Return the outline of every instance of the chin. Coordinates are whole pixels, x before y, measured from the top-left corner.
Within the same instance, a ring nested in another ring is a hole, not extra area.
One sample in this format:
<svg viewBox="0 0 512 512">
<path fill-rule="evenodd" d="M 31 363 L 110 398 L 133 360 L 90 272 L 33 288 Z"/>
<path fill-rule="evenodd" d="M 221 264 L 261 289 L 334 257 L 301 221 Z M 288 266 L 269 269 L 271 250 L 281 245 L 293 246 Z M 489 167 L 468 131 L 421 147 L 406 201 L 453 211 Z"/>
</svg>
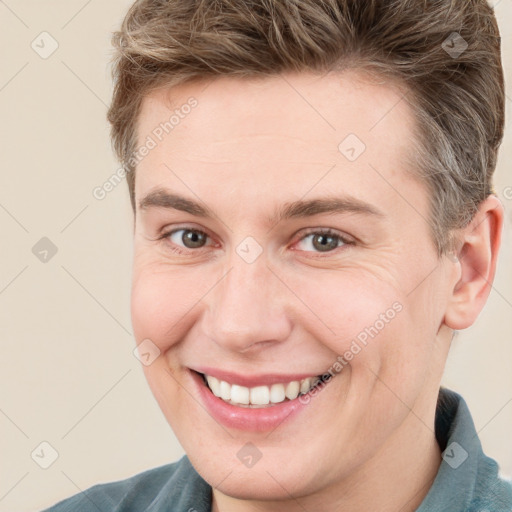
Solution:
<svg viewBox="0 0 512 512">
<path fill-rule="evenodd" d="M 206 463 L 204 453 L 199 450 L 195 453 L 191 452 L 187 454 L 191 462 L 201 476 L 210 486 L 223 494 L 237 499 L 246 500 L 277 501 L 289 500 L 291 495 L 295 498 L 303 497 L 314 493 L 327 485 L 328 481 L 327 475 L 321 476 L 322 469 L 320 465 L 317 467 L 302 459 L 298 467 L 291 460 L 287 449 L 288 456 L 277 453 L 271 455 L 268 448 L 263 450 L 262 457 L 253 467 L 245 467 L 237 458 L 232 456 L 232 450 L 225 449 L 223 454 L 210 454 Z"/>
</svg>

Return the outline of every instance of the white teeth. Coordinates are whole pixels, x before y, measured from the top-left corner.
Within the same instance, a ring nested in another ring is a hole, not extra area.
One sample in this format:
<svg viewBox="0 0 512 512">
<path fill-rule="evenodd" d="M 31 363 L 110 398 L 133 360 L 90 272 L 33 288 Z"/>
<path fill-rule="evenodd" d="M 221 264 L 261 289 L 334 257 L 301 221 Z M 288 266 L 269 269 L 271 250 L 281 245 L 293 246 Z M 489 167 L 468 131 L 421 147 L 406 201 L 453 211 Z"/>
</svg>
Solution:
<svg viewBox="0 0 512 512">
<path fill-rule="evenodd" d="M 220 395 L 223 400 L 228 401 L 231 399 L 231 387 L 228 383 L 224 381 L 220 381 Z"/>
<path fill-rule="evenodd" d="M 320 380 L 318 377 L 301 379 L 301 381 L 293 381 L 286 383 L 277 383 L 270 386 L 263 385 L 250 388 L 234 384 L 232 385 L 225 381 L 223 381 L 211 376 L 205 375 L 208 386 L 214 395 L 234 405 L 261 407 L 280 403 L 286 400 L 293 400 L 297 398 L 299 394 L 304 394 L 310 391 Z"/>
<path fill-rule="evenodd" d="M 211 390 L 215 396 L 220 397 L 220 383 L 218 379 L 214 377 L 210 376 L 206 376 L 207 381 L 209 386 Z"/>
<path fill-rule="evenodd" d="M 283 384 L 275 384 L 271 386 L 270 391 L 270 401 L 273 403 L 279 403 L 284 401 L 285 399 L 285 389 Z"/>
<path fill-rule="evenodd" d="M 231 401 L 241 404 L 249 404 L 250 392 L 249 388 L 243 386 L 235 385 L 231 385 Z"/>
<path fill-rule="evenodd" d="M 258 386 L 250 389 L 250 403 L 257 405 L 268 405 L 270 400 L 269 396 L 270 394 L 268 386 Z"/>
<path fill-rule="evenodd" d="M 286 398 L 290 400 L 296 399 L 299 394 L 300 390 L 300 383 L 297 381 L 293 381 L 289 383 L 288 383 L 286 387 L 285 394 Z"/>
<path fill-rule="evenodd" d="M 305 378 L 307 379 L 302 380 L 300 386 L 300 393 L 302 393 L 304 394 L 308 392 L 311 387 L 311 379 L 309 378 Z"/>
</svg>

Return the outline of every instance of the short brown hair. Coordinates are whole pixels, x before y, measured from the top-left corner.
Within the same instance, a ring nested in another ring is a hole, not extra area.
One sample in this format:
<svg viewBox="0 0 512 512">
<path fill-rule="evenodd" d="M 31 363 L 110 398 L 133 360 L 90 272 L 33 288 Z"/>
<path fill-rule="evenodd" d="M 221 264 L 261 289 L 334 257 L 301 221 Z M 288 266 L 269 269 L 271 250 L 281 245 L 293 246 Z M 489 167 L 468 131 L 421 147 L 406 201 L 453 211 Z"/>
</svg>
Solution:
<svg viewBox="0 0 512 512">
<path fill-rule="evenodd" d="M 494 10 L 483 0 L 137 0 L 126 15 L 121 28 L 113 37 L 116 55 L 113 71 L 115 87 L 108 118 L 112 126 L 112 140 L 115 151 L 126 169 L 131 201 L 134 209 L 135 164 L 129 160 L 137 145 L 137 121 L 144 96 L 155 89 L 218 76 L 247 77 L 273 76 L 289 71 L 322 73 L 350 68 L 370 72 L 372 76 L 388 78 L 407 87 L 407 98 L 417 120 L 416 133 L 411 141 L 413 170 L 427 184 L 431 197 L 430 227 L 439 255 L 449 250 L 452 230 L 465 226 L 472 218 L 482 200 L 492 193 L 491 183 L 504 128 L 505 91 L 500 49 L 501 43 Z"/>
</svg>

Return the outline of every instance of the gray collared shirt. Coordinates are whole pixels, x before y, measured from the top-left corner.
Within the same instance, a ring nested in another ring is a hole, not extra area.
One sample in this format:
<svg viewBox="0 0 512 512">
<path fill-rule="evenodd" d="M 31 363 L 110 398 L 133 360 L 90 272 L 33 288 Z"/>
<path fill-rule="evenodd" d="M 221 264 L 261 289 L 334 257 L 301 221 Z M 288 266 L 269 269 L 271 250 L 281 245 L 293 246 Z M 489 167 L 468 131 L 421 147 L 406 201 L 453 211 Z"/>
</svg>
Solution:
<svg viewBox="0 0 512 512">
<path fill-rule="evenodd" d="M 417 512 L 512 512 L 512 483 L 499 477 L 497 463 L 484 454 L 470 413 L 466 403 L 459 394 L 441 388 L 436 413 L 436 437 L 443 454 L 443 459 L 433 484 Z M 211 512 L 211 488 L 197 473 L 186 456 L 177 462 L 152 469 L 121 481 L 96 485 L 83 492 L 59 502 L 45 512 Z"/>
<path fill-rule="evenodd" d="M 500 478 L 498 464 L 484 454 L 467 404 L 461 396 L 451 391 L 441 388 L 436 413 L 436 437 L 443 453 L 443 459 L 433 484 L 417 512 L 512 512 L 512 482 Z"/>
</svg>

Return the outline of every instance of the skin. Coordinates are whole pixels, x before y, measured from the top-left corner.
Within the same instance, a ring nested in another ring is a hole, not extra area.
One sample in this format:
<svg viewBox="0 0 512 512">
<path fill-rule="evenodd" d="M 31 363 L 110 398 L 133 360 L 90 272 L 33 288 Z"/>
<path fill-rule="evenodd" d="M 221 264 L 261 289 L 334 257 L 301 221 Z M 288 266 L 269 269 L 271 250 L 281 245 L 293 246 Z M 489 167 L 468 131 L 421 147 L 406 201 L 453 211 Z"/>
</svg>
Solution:
<svg viewBox="0 0 512 512">
<path fill-rule="evenodd" d="M 504 210 L 493 195 L 483 202 L 472 223 L 460 232 L 457 254 L 438 258 L 426 220 L 429 216 L 428 191 L 404 166 L 414 126 L 413 114 L 396 86 L 368 82 L 359 73 L 346 71 L 321 77 L 301 72 L 259 80 L 223 78 L 154 91 L 145 98 L 139 118 L 138 137 L 141 145 L 152 131 L 193 95 L 198 105 L 139 163 L 136 173 L 132 321 L 137 343 L 149 338 L 160 349 L 160 356 L 143 371 L 163 412 L 196 469 L 213 488 L 213 511 L 301 510 L 412 511 L 420 505 L 437 472 L 442 457 L 434 435 L 434 419 L 437 394 L 453 331 L 471 325 L 486 301 L 494 275 Z M 323 373 L 347 350 L 355 337 L 396 303 L 403 308 L 296 417 L 282 423 L 273 432 L 249 432 L 220 426 L 203 407 L 187 367 L 208 365 L 242 374 L 281 373 Z M 270 222 L 275 209 L 291 201 L 343 194 L 358 198 L 382 212 L 382 216 L 348 212 Z M 139 208 L 139 201 L 158 186 L 206 205 L 216 216 L 205 218 L 167 208 Z M 367 147 L 363 154 L 351 163 L 337 148 L 349 132 L 357 135 Z M 321 252 L 310 231 L 328 227 L 349 241 L 334 238 L 334 250 Z M 245 262 L 235 250 L 248 235 L 254 238 L 264 252 L 252 263 Z M 236 453 L 249 441 L 258 447 L 263 456 L 251 469 L 242 464 Z M 186 228 L 207 233 L 203 247 L 190 247 L 182 230 L 158 240 L 159 235 Z"/>
</svg>

